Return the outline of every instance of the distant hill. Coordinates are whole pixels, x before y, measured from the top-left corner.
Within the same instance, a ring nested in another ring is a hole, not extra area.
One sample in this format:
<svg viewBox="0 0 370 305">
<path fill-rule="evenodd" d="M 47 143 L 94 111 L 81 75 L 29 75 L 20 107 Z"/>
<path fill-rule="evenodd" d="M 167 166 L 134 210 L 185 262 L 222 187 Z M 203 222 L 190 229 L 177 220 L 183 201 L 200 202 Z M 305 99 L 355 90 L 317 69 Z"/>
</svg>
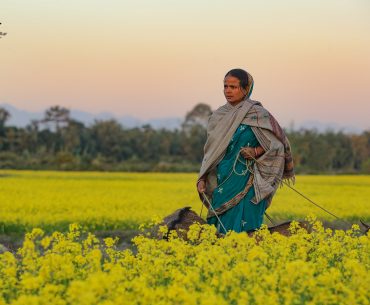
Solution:
<svg viewBox="0 0 370 305">
<path fill-rule="evenodd" d="M 183 122 L 183 118 L 173 117 L 159 118 L 147 120 L 141 120 L 137 118 L 130 116 L 122 116 L 118 117 L 113 114 L 108 112 L 104 112 L 97 114 L 93 114 L 85 111 L 70 109 L 70 116 L 74 119 L 83 123 L 87 126 L 92 125 L 95 119 L 102 120 L 116 119 L 123 127 L 129 128 L 140 127 L 147 124 L 151 125 L 153 128 L 157 129 L 164 128 L 170 130 L 180 129 Z M 33 120 L 38 120 L 44 117 L 44 112 L 32 112 L 20 109 L 8 104 L 2 103 L 0 106 L 6 109 L 11 115 L 11 116 L 7 124 L 9 126 L 25 127 L 27 125 Z"/>
</svg>

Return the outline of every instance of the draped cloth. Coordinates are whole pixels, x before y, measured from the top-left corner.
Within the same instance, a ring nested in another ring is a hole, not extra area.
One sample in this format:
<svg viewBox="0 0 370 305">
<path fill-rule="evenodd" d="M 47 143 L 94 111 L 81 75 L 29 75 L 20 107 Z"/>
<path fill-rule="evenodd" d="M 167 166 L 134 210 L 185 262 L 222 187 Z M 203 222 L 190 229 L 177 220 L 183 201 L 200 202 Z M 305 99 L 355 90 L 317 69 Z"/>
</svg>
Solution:
<svg viewBox="0 0 370 305">
<path fill-rule="evenodd" d="M 255 195 L 251 202 L 257 205 L 262 199 L 267 199 L 267 208 L 271 203 L 272 198 L 283 179 L 294 182 L 294 170 L 290 144 L 284 132 L 274 117 L 259 102 L 246 98 L 234 107 L 229 102 L 219 108 L 210 116 L 207 127 L 207 140 L 204 147 L 204 155 L 197 183 L 202 179 L 206 179 L 206 194 L 208 198 L 212 200 L 212 194 L 217 185 L 217 165 L 223 158 L 230 141 L 240 124 L 245 124 L 250 126 L 258 141 L 266 152 L 257 158 L 252 167 L 253 171 L 253 184 Z M 203 196 L 199 193 L 201 201 Z M 251 89 L 247 95 L 250 96 Z"/>
<path fill-rule="evenodd" d="M 208 209 L 207 219 L 207 223 L 215 225 L 220 233 L 225 233 L 230 230 L 237 232 L 247 232 L 255 230 L 259 228 L 263 222 L 263 218 L 266 207 L 266 200 L 262 200 L 258 204 L 254 204 L 250 201 L 255 195 L 253 184 L 253 175 L 249 169 L 254 161 L 246 161 L 240 154 L 240 150 L 244 147 L 256 147 L 260 146 L 258 141 L 249 125 L 240 124 L 237 130 L 234 134 L 229 144 L 224 157 L 217 166 L 217 179 L 218 185 L 214 190 L 212 196 L 212 205 L 213 209 Z M 219 217 L 215 217 L 216 213 Z"/>
</svg>

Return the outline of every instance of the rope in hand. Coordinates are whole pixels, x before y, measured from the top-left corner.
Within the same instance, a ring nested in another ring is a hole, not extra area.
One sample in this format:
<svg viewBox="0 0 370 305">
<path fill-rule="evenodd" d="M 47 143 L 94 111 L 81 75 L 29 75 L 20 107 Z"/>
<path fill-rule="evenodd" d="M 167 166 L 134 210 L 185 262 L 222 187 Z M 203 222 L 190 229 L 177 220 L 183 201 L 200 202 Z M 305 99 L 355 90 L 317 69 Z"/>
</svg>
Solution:
<svg viewBox="0 0 370 305">
<path fill-rule="evenodd" d="M 250 167 L 251 166 L 253 162 L 247 159 L 245 163 L 243 160 L 240 160 L 240 150 L 238 154 L 236 157 L 232 170 L 228 176 L 220 185 L 221 185 L 227 181 L 230 177 L 233 172 L 238 175 L 245 175 L 248 170 L 250 173 L 254 173 L 253 172 Z M 336 218 L 336 219 L 345 223 L 348 225 L 352 226 L 353 225 L 349 222 L 337 216 L 323 207 L 321 206 L 293 187 L 288 183 L 281 178 L 277 177 L 275 178 L 281 183 L 285 185 L 289 188 L 308 201 L 332 216 Z M 238 161 L 246 165 L 246 171 L 242 171 L 242 173 L 241 174 L 237 173 L 235 168 L 237 161 Z M 205 193 L 203 192 L 202 194 L 205 199 L 215 214 L 220 223 L 226 232 L 225 228 L 222 223 L 210 202 Z M 262 165 L 255 157 L 251 156 L 249 157 L 255 162 L 260 165 Z M 271 218 L 265 213 L 265 214 L 270 221 L 274 224 Z M 202 209 L 203 211 L 203 206 L 204 202 L 203 200 Z"/>
<path fill-rule="evenodd" d="M 223 182 L 218 185 L 218 187 L 219 187 L 225 183 L 231 176 L 234 172 L 237 175 L 241 176 L 245 176 L 246 175 L 248 171 L 252 173 L 251 169 L 249 167 L 252 165 L 253 161 L 247 160 L 244 164 L 243 160 L 241 163 L 245 165 L 246 165 L 246 170 L 241 170 L 243 171 L 239 174 L 236 170 L 236 165 L 239 160 L 240 163 L 240 150 L 237 155 L 233 164 L 233 167 L 229 174 Z M 211 208 L 220 224 L 226 233 L 227 231 L 224 226 L 217 213 L 213 207 L 205 192 L 202 192 L 203 198 L 201 210 L 200 215 L 201 218 L 204 204 L 205 200 L 210 208 Z M 268 217 L 273 224 L 272 220 Z"/>
</svg>

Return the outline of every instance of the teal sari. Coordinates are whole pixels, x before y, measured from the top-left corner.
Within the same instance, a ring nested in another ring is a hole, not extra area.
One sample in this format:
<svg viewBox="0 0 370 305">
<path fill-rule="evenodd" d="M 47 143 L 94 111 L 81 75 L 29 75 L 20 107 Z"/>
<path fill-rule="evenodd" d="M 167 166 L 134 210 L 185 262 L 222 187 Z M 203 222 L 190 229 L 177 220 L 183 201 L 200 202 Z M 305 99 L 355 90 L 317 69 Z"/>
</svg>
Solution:
<svg viewBox="0 0 370 305">
<path fill-rule="evenodd" d="M 246 146 L 253 147 L 260 146 L 258 141 L 249 125 L 240 124 L 229 143 L 225 155 L 217 166 L 217 181 L 218 187 L 215 188 L 212 195 L 212 207 L 216 209 L 233 198 L 244 189 L 250 177 L 250 172 L 247 170 L 246 161 L 241 155 L 240 158 L 244 162 L 235 162 L 241 148 Z M 268 202 L 264 199 L 257 204 L 252 203 L 251 200 L 255 195 L 253 185 L 248 191 L 244 198 L 237 204 L 219 216 L 222 226 L 215 215 L 207 219 L 208 224 L 214 224 L 220 233 L 226 233 L 224 227 L 227 231 L 232 230 L 238 232 L 244 232 L 256 230 L 262 225 L 264 213 Z"/>
</svg>

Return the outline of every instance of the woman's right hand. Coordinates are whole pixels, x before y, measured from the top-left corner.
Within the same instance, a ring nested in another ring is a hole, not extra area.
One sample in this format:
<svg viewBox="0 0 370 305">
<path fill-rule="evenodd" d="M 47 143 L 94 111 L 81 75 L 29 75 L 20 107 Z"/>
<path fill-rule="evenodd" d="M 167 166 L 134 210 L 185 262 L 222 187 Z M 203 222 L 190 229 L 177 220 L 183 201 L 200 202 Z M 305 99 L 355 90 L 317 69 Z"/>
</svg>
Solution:
<svg viewBox="0 0 370 305">
<path fill-rule="evenodd" d="M 206 191 L 206 184 L 205 180 L 199 180 L 197 185 L 197 189 L 199 193 L 202 193 Z"/>
</svg>

